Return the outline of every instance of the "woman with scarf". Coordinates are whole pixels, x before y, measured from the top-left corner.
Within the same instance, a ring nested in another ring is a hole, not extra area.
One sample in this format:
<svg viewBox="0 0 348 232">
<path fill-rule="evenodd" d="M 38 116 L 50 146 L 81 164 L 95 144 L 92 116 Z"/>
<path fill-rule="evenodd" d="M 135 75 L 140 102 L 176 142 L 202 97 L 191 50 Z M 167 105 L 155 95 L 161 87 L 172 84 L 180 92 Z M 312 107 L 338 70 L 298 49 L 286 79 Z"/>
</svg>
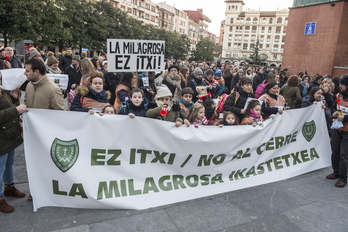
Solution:
<svg viewBox="0 0 348 232">
<path fill-rule="evenodd" d="M 46 72 L 52 74 L 61 74 L 62 72 L 59 68 L 59 61 L 54 57 L 54 53 L 51 51 L 49 52 L 48 53 L 48 58 L 46 60 Z"/>
<path fill-rule="evenodd" d="M 279 87 L 277 83 L 275 82 L 269 82 L 265 88 L 265 94 L 264 94 L 260 97 L 257 99 L 263 101 L 262 107 L 262 111 L 265 115 L 265 119 L 266 118 L 272 114 L 278 114 L 276 113 L 282 114 L 284 109 L 285 110 L 289 109 L 286 102 L 284 97 L 281 95 L 279 95 Z"/>
<path fill-rule="evenodd" d="M 104 81 L 103 73 L 96 71 L 90 76 L 89 80 L 90 82 L 87 86 L 83 85 L 79 86 L 76 90 L 76 96 L 72 102 L 70 110 L 73 111 L 89 112 L 91 115 L 95 112 L 102 112 L 102 109 L 106 106 L 110 104 L 108 100 L 111 96 L 110 92 L 106 92 L 103 88 L 105 84 L 105 79 Z"/>
<path fill-rule="evenodd" d="M 175 101 L 181 98 L 181 92 L 182 90 L 185 86 L 185 82 L 182 76 L 180 75 L 179 71 L 179 67 L 176 65 L 171 65 L 168 69 L 168 75 L 166 75 L 163 79 L 162 84 L 166 85 L 168 87 L 172 94 L 174 101 Z"/>
<path fill-rule="evenodd" d="M 310 77 L 306 75 L 305 74 L 302 78 L 302 80 L 298 86 L 300 91 L 300 93 L 302 98 L 308 95 L 309 92 L 311 88 L 310 83 L 309 84 Z"/>
<path fill-rule="evenodd" d="M 80 61 L 80 70 L 82 74 L 82 76 L 80 80 L 80 84 L 83 85 L 87 86 L 90 85 L 90 77 L 96 70 L 93 64 L 90 60 L 85 58 Z"/>
</svg>

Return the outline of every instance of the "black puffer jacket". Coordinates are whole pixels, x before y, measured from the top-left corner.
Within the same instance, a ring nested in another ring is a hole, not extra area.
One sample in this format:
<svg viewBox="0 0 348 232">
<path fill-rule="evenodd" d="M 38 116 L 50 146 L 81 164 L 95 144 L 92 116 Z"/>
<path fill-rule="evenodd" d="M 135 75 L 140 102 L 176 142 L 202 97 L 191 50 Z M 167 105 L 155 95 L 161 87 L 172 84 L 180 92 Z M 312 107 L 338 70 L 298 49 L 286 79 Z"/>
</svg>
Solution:
<svg viewBox="0 0 348 232">
<path fill-rule="evenodd" d="M 245 115 L 241 114 L 242 109 L 244 109 L 244 106 L 248 98 L 254 98 L 254 94 L 252 93 L 247 93 L 242 90 L 240 90 L 239 92 L 238 90 L 239 96 L 236 100 L 237 92 L 233 93 L 226 101 L 224 107 L 224 111 L 230 111 L 234 113 L 239 119 L 241 121 L 244 116 Z"/>
</svg>

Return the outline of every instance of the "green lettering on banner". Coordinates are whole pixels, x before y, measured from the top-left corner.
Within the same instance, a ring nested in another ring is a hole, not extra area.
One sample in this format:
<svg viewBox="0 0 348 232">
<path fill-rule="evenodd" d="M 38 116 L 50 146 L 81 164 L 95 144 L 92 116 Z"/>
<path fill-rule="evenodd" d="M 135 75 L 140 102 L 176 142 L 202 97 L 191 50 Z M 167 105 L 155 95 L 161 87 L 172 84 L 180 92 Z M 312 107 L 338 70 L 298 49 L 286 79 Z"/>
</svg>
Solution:
<svg viewBox="0 0 348 232">
<path fill-rule="evenodd" d="M 246 167 L 245 169 L 239 170 L 236 171 L 235 176 L 234 174 L 235 179 L 240 179 L 238 178 L 244 179 L 245 177 L 243 173 L 244 172 L 247 170 Z"/>
<path fill-rule="evenodd" d="M 59 182 L 56 180 L 52 180 L 53 192 L 53 194 L 67 196 L 67 192 L 63 191 L 60 191 L 59 188 Z"/>
<path fill-rule="evenodd" d="M 216 165 L 223 163 L 225 159 L 226 155 L 224 154 L 220 154 L 216 156 L 213 158 L 213 163 Z"/>
<path fill-rule="evenodd" d="M 112 154 L 114 155 L 107 161 L 107 165 L 121 165 L 121 161 L 117 160 L 116 159 L 121 155 L 122 151 L 120 150 L 108 150 L 108 153 L 109 155 Z"/>
<path fill-rule="evenodd" d="M 274 150 L 274 140 L 273 142 L 274 138 L 272 137 L 267 143 L 266 147 L 266 151 L 270 150 Z"/>
<path fill-rule="evenodd" d="M 296 165 L 298 162 L 299 164 L 302 163 L 300 159 L 299 158 L 299 152 L 296 152 L 296 154 L 292 153 L 290 154 L 293 159 L 293 165 Z"/>
<path fill-rule="evenodd" d="M 267 166 L 269 172 L 273 171 L 272 170 L 272 168 L 270 164 L 272 161 L 272 159 L 265 162 L 265 163 Z"/>
<path fill-rule="evenodd" d="M 200 178 L 202 187 L 203 186 L 209 185 L 210 182 L 209 181 L 210 174 L 204 174 L 206 175 L 201 175 Z"/>
<path fill-rule="evenodd" d="M 158 184 L 160 189 L 164 191 L 169 191 L 173 190 L 173 186 L 170 180 L 170 176 L 168 174 L 167 176 L 163 176 L 159 179 L 159 183 Z M 165 181 L 169 181 L 167 182 L 165 184 Z"/>
<path fill-rule="evenodd" d="M 98 191 L 97 200 L 99 200 L 103 199 L 103 192 L 104 194 L 106 199 L 116 197 L 121 197 L 120 191 L 119 190 L 117 181 L 110 181 L 109 186 L 108 188 L 108 185 L 106 181 L 102 182 L 100 182 L 98 187 Z"/>
<path fill-rule="evenodd" d="M 297 131 L 293 133 L 292 137 L 291 142 L 296 142 L 297 135 L 298 131 Z"/>
<path fill-rule="evenodd" d="M 179 189 L 179 186 L 183 189 L 187 187 L 183 184 L 184 177 L 181 175 L 174 175 L 172 176 L 173 180 L 173 183 L 174 189 Z"/>
<path fill-rule="evenodd" d="M 260 155 L 265 151 L 260 149 L 266 145 L 266 143 L 264 143 L 262 144 L 258 147 L 256 151 L 257 151 L 257 154 Z"/>
<path fill-rule="evenodd" d="M 220 174 L 216 174 L 211 180 L 211 184 L 215 184 L 215 182 L 218 182 L 223 183 L 224 182 L 222 177 L 222 173 L 218 173 Z"/>
<path fill-rule="evenodd" d="M 281 156 L 284 161 L 285 159 L 285 163 L 288 168 L 290 165 L 290 164 L 289 160 L 290 156 L 288 153 L 287 155 Z"/>
<path fill-rule="evenodd" d="M 307 156 L 309 156 L 307 150 L 303 150 L 302 152 L 301 150 L 301 157 L 303 162 L 305 162 L 310 161 L 309 157 Z"/>
<path fill-rule="evenodd" d="M 246 178 L 249 178 L 251 175 L 256 176 L 257 174 L 255 172 L 255 168 L 253 165 L 248 171 L 246 174 Z"/>
<path fill-rule="evenodd" d="M 141 195 L 142 193 L 142 191 L 138 189 L 139 190 L 135 190 L 134 185 L 134 180 L 132 179 L 128 179 L 128 186 L 129 194 L 130 196 L 137 195 Z"/>
<path fill-rule="evenodd" d="M 186 179 L 186 184 L 190 187 L 197 187 L 199 183 L 198 179 L 199 180 L 197 175 L 189 175 L 191 176 L 187 176 Z M 193 179 L 193 181 L 190 180 Z"/>
<path fill-rule="evenodd" d="M 144 185 L 143 194 L 147 194 L 151 191 L 156 192 L 154 193 L 159 192 L 159 191 L 158 187 L 157 187 L 155 182 L 152 177 L 149 177 L 145 179 Z"/>
<path fill-rule="evenodd" d="M 273 159 L 274 165 L 276 170 L 283 169 L 283 167 L 282 158 L 280 157 L 276 157 Z"/>
<path fill-rule="evenodd" d="M 174 161 L 176 154 L 174 153 L 170 153 L 169 159 L 167 164 L 171 164 L 172 165 Z"/>
<path fill-rule="evenodd" d="M 140 153 L 141 154 L 141 158 L 140 163 L 146 163 L 146 161 L 147 155 L 152 153 L 152 151 L 150 150 L 139 149 L 138 148 L 137 153 Z"/>
<path fill-rule="evenodd" d="M 129 195 L 127 193 L 127 189 L 126 180 L 120 180 L 120 186 L 121 194 L 123 197 Z"/>
<path fill-rule="evenodd" d="M 89 199 L 88 198 L 83 187 L 82 183 L 74 183 L 69 193 L 69 197 L 70 196 L 74 197 L 78 195 L 82 197 L 83 198 Z"/>
<path fill-rule="evenodd" d="M 103 165 L 105 164 L 104 159 L 105 161 L 105 155 L 97 155 L 100 154 L 106 154 L 106 150 L 104 149 L 92 149 L 91 152 L 91 165 L 94 166 L 99 165 Z M 98 159 L 102 159 L 102 161 L 98 161 Z"/>
<path fill-rule="evenodd" d="M 198 165 L 199 167 L 203 165 L 206 166 L 210 166 L 212 158 L 214 157 L 214 155 L 210 155 L 208 159 L 207 156 L 208 155 L 201 155 L 199 160 Z"/>
<path fill-rule="evenodd" d="M 291 135 L 287 135 L 285 139 L 285 141 L 284 146 L 290 143 L 291 139 Z"/>
<path fill-rule="evenodd" d="M 284 138 L 285 137 L 280 136 L 279 137 L 275 137 L 274 141 L 275 139 L 275 148 L 277 149 L 283 146 Z"/>
<path fill-rule="evenodd" d="M 257 168 L 258 172 L 258 174 L 263 174 L 265 171 L 264 166 L 263 168 L 264 163 L 260 163 Z"/>
<path fill-rule="evenodd" d="M 135 155 L 136 149 L 131 149 L 130 152 L 130 164 L 135 164 Z"/>
<path fill-rule="evenodd" d="M 155 157 L 151 162 L 151 163 L 155 163 L 159 161 L 161 162 L 159 163 L 164 163 L 164 164 L 166 163 L 164 159 L 167 154 L 168 156 L 168 153 L 167 152 L 163 152 L 161 153 L 158 151 L 153 151 L 153 152 L 155 156 Z"/>
<path fill-rule="evenodd" d="M 310 151 L 310 156 L 312 161 L 314 158 L 320 159 L 318 158 L 320 158 L 315 149 L 316 148 L 311 148 Z"/>
</svg>

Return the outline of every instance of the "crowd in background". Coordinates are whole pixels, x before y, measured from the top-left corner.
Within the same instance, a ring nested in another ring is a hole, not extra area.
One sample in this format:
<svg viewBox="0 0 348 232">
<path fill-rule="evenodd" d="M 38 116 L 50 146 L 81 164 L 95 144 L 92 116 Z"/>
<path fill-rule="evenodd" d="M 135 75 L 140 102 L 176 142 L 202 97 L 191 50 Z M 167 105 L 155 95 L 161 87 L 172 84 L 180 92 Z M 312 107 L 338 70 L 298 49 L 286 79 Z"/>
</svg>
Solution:
<svg viewBox="0 0 348 232">
<path fill-rule="evenodd" d="M 345 110 L 339 111 L 341 107 L 348 109 L 348 75 L 333 78 L 329 75 L 310 74 L 303 70 L 296 75 L 287 75 L 288 70 L 274 67 L 251 66 L 247 64 L 224 62 L 195 62 L 166 60 L 166 66 L 164 72 L 108 72 L 107 55 L 102 52 L 99 57 L 85 58 L 69 49 L 63 54 L 57 56 L 52 52 L 45 53 L 32 48 L 24 65 L 27 81 L 18 90 L 6 90 L 1 88 L 0 101 L 0 126 L 7 129 L 0 131 L 0 182 L 5 184 L 5 192 L 0 191 L 0 212 L 12 212 L 13 208 L 6 203 L 3 196 L 25 197 L 26 196 L 14 187 L 13 172 L 13 162 L 14 150 L 22 141 L 18 124 L 19 115 L 28 111 L 28 108 L 34 108 L 77 111 L 103 115 L 108 114 L 127 115 L 132 118 L 137 117 L 147 117 L 172 122 L 178 127 L 182 125 L 199 127 L 205 125 L 217 126 L 262 125 L 263 121 L 289 110 L 306 107 L 319 102 L 322 106 L 329 134 L 332 138 L 332 161 L 334 172 L 325 178 L 332 179 L 339 179 L 335 187 L 343 187 L 347 184 L 348 132 L 348 117 Z M 13 48 L 0 48 L 0 69 L 19 68 L 23 67 L 13 53 Z M 47 77 L 46 73 L 67 74 L 69 79 L 67 89 L 62 91 Z M 25 105 L 19 102 L 21 91 L 25 92 Z M 333 127 L 334 119 L 341 122 L 341 126 Z"/>
</svg>

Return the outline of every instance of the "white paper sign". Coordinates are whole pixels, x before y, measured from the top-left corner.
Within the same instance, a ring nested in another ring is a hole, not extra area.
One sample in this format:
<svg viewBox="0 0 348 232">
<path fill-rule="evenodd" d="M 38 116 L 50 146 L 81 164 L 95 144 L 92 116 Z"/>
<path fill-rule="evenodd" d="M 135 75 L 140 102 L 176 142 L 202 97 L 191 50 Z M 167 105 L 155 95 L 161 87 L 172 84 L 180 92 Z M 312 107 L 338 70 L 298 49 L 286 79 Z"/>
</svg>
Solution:
<svg viewBox="0 0 348 232">
<path fill-rule="evenodd" d="M 107 39 L 108 72 L 124 72 L 147 71 L 163 71 L 165 67 L 164 57 L 165 49 L 165 41 L 149 40 L 134 40 L 112 39 Z"/>
<path fill-rule="evenodd" d="M 2 85 L 3 89 L 8 90 L 13 90 L 21 86 L 27 79 L 28 78 L 24 75 L 25 69 L 21 68 L 13 68 L 11 69 L 6 69 L 0 70 L 0 71 L 2 75 Z"/>
<path fill-rule="evenodd" d="M 67 89 L 69 79 L 67 74 L 47 74 L 47 75 L 60 89 L 65 90 Z"/>
</svg>

